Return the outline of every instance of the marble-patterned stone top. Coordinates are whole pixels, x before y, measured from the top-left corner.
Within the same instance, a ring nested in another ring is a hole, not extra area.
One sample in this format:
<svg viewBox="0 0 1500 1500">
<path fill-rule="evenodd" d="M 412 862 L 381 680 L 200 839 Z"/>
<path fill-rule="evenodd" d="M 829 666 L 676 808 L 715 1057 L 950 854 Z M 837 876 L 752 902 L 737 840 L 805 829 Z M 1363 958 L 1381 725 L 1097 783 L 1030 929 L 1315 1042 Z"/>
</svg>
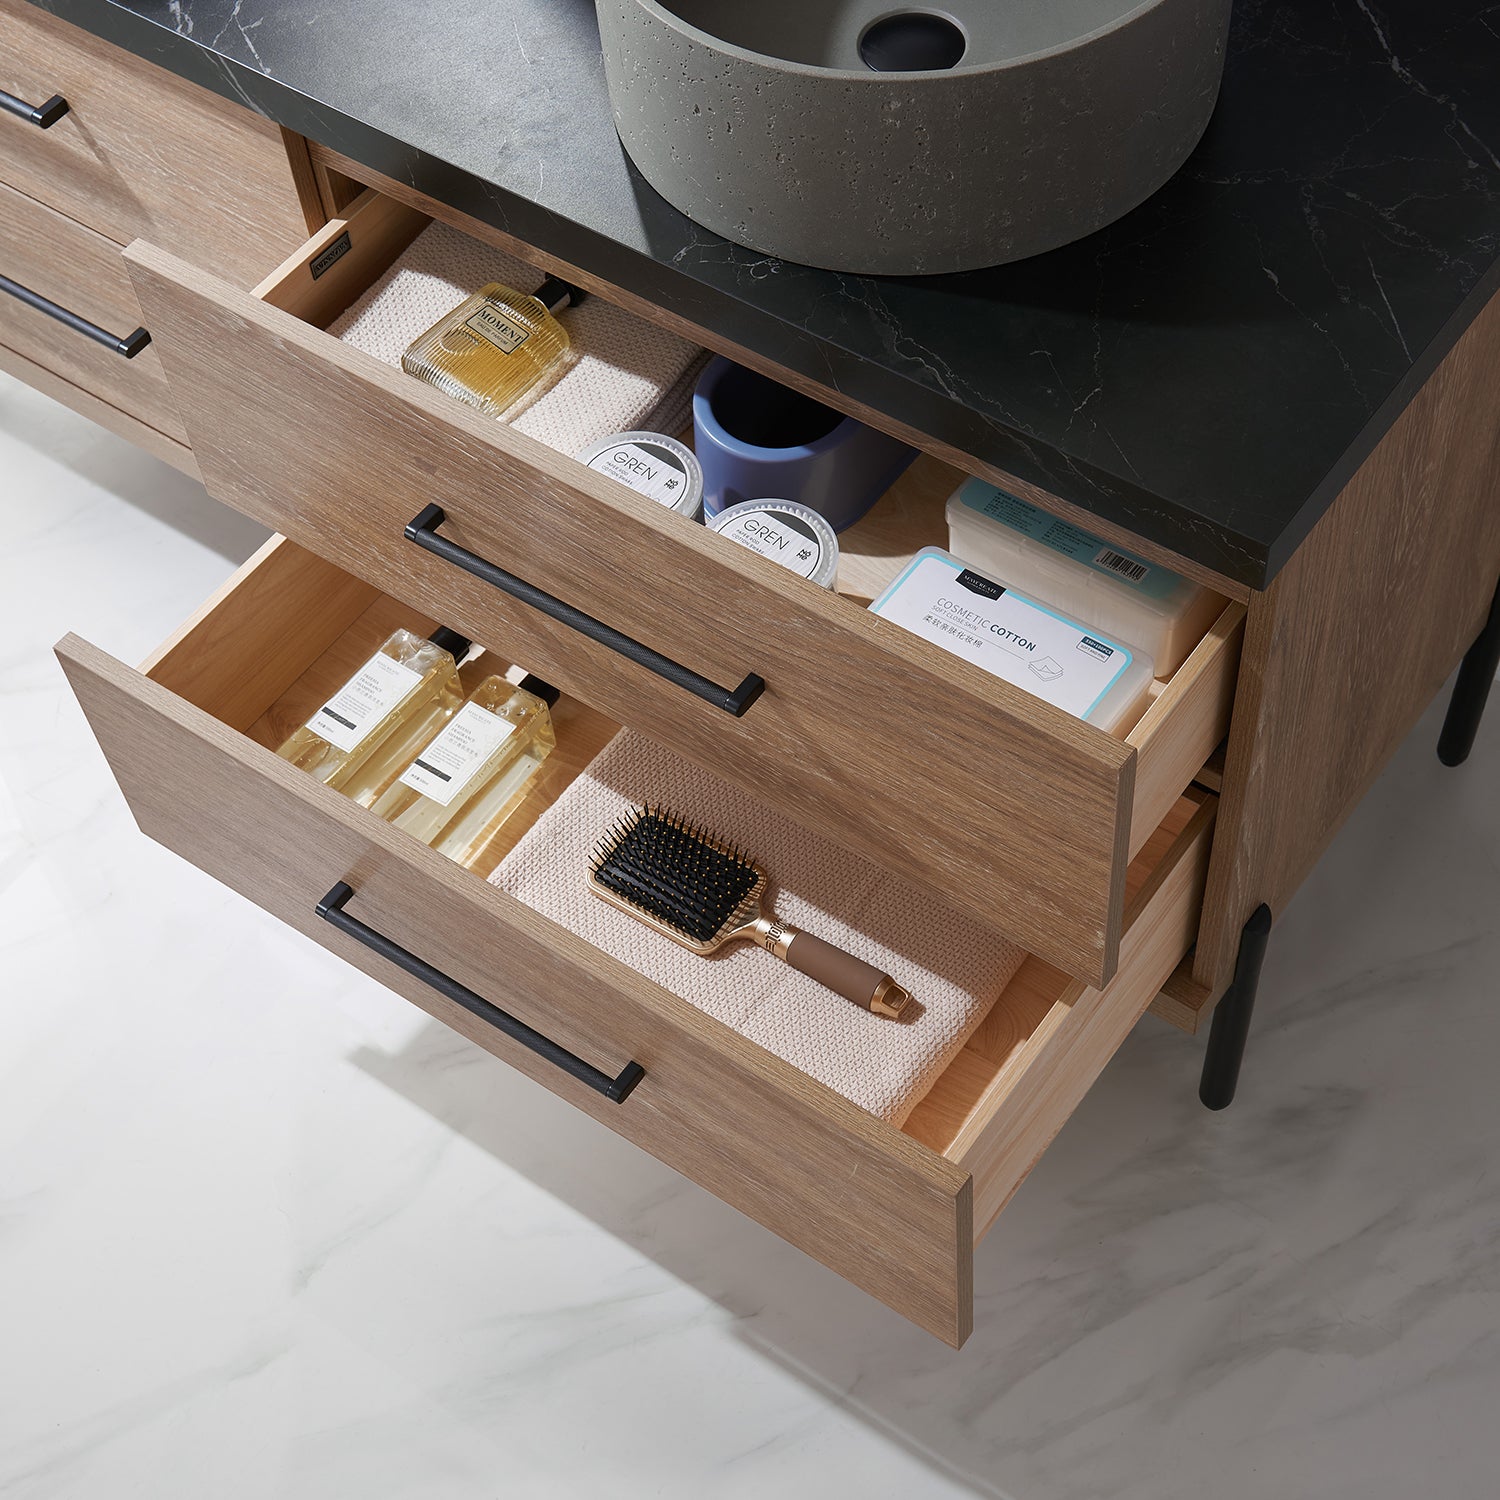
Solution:
<svg viewBox="0 0 1500 1500">
<path fill-rule="evenodd" d="M 1167 187 L 1117 224 L 1069 247 L 1003 268 L 936 278 L 871 278 L 813 270 L 745 251 L 694 225 L 656 195 L 626 159 L 613 132 L 591 0 L 444 0 L 419 6 L 376 0 L 357 6 L 293 0 L 42 0 L 48 9 L 356 159 L 657 302 L 720 334 L 1254 588 L 1272 577 L 1500 281 L 1500 5 L 1479 0 L 1237 0 L 1221 103 L 1200 147 Z"/>
</svg>

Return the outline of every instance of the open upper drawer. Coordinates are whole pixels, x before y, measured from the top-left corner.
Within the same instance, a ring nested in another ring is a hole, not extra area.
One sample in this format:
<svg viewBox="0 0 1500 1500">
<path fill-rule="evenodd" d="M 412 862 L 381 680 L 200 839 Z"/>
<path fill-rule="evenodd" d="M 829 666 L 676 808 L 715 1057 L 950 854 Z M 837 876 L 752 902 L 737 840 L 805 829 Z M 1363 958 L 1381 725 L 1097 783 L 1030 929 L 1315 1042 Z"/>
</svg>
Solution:
<svg viewBox="0 0 1500 1500">
<path fill-rule="evenodd" d="M 142 830 L 704 1186 L 943 1339 L 960 1344 L 971 1328 L 973 1247 L 1193 942 L 1209 851 L 1215 799 L 1198 790 L 1178 800 L 1131 868 L 1119 974 L 1106 989 L 1090 988 L 1035 959 L 1025 961 L 971 1039 L 898 1131 L 482 879 L 615 730 L 612 722 L 564 697 L 555 714 L 558 744 L 520 806 L 465 869 L 273 754 L 273 749 L 399 625 L 426 628 L 414 610 L 279 537 L 248 564 L 138 671 L 73 636 L 60 643 L 59 656 Z M 342 911 L 363 936 L 320 915 L 320 903 L 339 885 L 349 889 Z M 634 1064 L 643 1071 L 623 1099 L 602 1091 Z"/>
<path fill-rule="evenodd" d="M 505 639 L 516 660 L 619 722 L 628 723 L 990 925 L 1086 983 L 1106 983 L 1119 965 L 1128 867 L 1227 730 L 1243 609 L 1233 603 L 1124 741 L 1097 730 L 647 500 L 321 331 L 393 261 L 427 219 L 370 191 L 251 294 L 139 241 L 126 254 L 208 489 L 220 499 L 474 639 Z M 657 656 L 609 648 L 485 579 L 490 564 L 618 631 Z M 449 555 L 433 555 L 405 534 L 429 504 L 442 507 Z M 724 704 L 753 673 L 765 688 L 738 716 Z M 939 501 L 917 545 L 946 537 Z M 690 688 L 719 684 L 716 703 Z"/>
</svg>

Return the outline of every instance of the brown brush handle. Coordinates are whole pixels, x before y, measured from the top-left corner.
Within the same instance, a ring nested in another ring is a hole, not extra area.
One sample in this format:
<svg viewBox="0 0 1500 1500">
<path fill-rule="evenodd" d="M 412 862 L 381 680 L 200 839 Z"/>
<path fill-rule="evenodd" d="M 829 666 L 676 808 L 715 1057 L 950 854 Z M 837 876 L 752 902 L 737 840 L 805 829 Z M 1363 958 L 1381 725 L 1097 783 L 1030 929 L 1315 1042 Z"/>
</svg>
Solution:
<svg viewBox="0 0 1500 1500">
<path fill-rule="evenodd" d="M 883 971 L 807 932 L 798 931 L 786 949 L 785 960 L 795 969 L 865 1009 L 889 1016 L 897 1016 L 910 996 Z"/>
</svg>

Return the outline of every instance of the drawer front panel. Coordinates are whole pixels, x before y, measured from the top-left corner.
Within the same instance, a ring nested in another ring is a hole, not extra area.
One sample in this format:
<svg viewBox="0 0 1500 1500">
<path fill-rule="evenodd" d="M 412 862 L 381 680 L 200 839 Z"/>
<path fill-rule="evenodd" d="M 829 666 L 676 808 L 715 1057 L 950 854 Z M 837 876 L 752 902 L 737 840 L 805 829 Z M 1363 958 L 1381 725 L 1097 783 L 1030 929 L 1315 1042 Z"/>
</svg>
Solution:
<svg viewBox="0 0 1500 1500">
<path fill-rule="evenodd" d="M 126 258 L 174 387 L 193 396 L 185 421 L 208 488 L 217 497 L 479 640 L 506 640 L 523 664 L 616 719 L 633 725 L 995 928 L 1088 983 L 1105 983 L 1117 963 L 1136 751 L 891 625 L 672 515 L 575 463 L 150 245 L 135 244 Z M 739 719 L 404 538 L 403 529 L 431 502 L 447 511 L 441 535 L 726 688 L 757 672 L 767 689 Z"/>
<path fill-rule="evenodd" d="M 0 274 L 118 336 L 128 336 L 142 324 L 140 309 L 117 243 L 0 184 Z M 0 343 L 181 443 L 187 439 L 155 348 L 149 345 L 129 359 L 0 289 Z"/>
<path fill-rule="evenodd" d="M 11 114 L 0 114 L 0 179 L 121 244 L 143 234 L 183 254 L 251 280 L 303 241 L 308 227 L 280 129 L 249 110 L 231 104 L 20 0 L 0 0 L 0 89 L 36 105 L 57 94 L 67 101 L 68 111 L 46 130 Z"/>
<path fill-rule="evenodd" d="M 968 1335 L 972 1314 L 972 1189 L 968 1173 L 870 1116 L 290 766 L 234 729 L 76 637 L 67 637 L 58 654 L 142 830 L 790 1241 L 914 1321 L 956 1346 Z M 645 1075 L 623 1102 L 611 1101 L 315 915 L 315 904 L 340 880 L 353 887 L 348 913 L 612 1077 L 633 1059 Z M 279 584 L 243 599 L 247 619 L 273 615 Z M 240 678 L 248 716 L 255 713 L 249 667 Z"/>
</svg>

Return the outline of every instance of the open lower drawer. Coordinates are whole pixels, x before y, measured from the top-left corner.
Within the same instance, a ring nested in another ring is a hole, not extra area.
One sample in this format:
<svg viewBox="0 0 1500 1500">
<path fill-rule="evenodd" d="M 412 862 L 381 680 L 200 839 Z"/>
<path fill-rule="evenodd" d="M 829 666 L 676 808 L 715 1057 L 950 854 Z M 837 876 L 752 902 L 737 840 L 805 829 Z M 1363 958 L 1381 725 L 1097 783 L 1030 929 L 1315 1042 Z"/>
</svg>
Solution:
<svg viewBox="0 0 1500 1500">
<path fill-rule="evenodd" d="M 397 625 L 427 626 L 417 613 L 290 542 L 276 538 L 138 671 L 71 635 L 57 651 L 142 830 L 690 1177 L 946 1341 L 960 1345 L 972 1326 L 972 1248 L 1192 943 L 1200 906 L 1215 802 L 1199 791 L 1180 798 L 1130 867 L 1120 969 L 1106 990 L 1091 989 L 1034 959 L 1024 963 L 972 1040 L 900 1131 L 885 1124 L 480 879 L 611 735 L 615 725 L 565 697 L 556 710 L 558 749 L 473 871 L 456 865 L 276 756 L 272 751 Z M 319 915 L 319 904 L 339 884 L 351 889 L 342 911 L 379 939 L 374 949 Z M 486 1005 L 544 1037 L 519 1038 Z"/>
<path fill-rule="evenodd" d="M 1105 984 L 1116 971 L 1125 927 L 1127 870 L 1227 730 L 1244 609 L 1233 603 L 1124 741 L 1089 726 L 753 554 L 324 333 L 325 326 L 391 263 L 427 219 L 371 191 L 251 294 L 138 241 L 126 258 L 182 410 L 205 482 L 215 496 L 475 639 L 502 639 L 525 666 L 621 723 L 629 723 L 870 859 L 885 864 L 1084 981 Z M 615 650 L 495 582 L 496 568 L 625 635 L 645 650 Z M 910 533 L 910 547 L 946 540 L 941 494 L 929 495 Z M 405 533 L 432 503 L 443 509 L 444 556 Z M 760 696 L 735 692 L 763 678 Z"/>
</svg>

